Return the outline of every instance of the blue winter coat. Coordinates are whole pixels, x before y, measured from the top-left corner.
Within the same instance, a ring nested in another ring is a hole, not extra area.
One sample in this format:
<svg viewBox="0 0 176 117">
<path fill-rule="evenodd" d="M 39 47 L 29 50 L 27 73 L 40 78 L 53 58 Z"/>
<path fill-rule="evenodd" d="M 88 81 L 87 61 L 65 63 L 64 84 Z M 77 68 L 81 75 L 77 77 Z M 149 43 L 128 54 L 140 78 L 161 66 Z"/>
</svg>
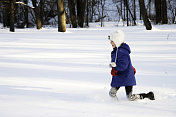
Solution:
<svg viewBox="0 0 176 117">
<path fill-rule="evenodd" d="M 115 57 L 116 59 L 117 58 L 116 63 L 116 67 L 115 68 L 117 71 L 117 76 L 113 76 L 112 78 L 111 85 L 113 87 L 130 86 L 136 85 L 136 81 L 135 79 L 134 72 L 131 61 L 130 56 L 131 51 L 130 50 L 129 46 L 125 43 L 123 43 L 118 49 L 118 51 L 115 47 L 111 53 L 111 61 L 114 62 L 115 62 Z M 116 54 L 116 50 L 117 52 L 117 54 Z M 116 56 L 118 57 L 115 56 L 118 55 Z"/>
</svg>

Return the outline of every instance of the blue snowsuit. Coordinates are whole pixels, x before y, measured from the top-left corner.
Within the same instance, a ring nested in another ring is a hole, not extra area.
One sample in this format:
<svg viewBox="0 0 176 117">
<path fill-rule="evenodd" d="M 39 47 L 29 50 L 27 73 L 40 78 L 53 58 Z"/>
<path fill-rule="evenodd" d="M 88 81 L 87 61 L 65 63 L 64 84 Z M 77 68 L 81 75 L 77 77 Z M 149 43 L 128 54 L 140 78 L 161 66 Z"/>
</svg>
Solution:
<svg viewBox="0 0 176 117">
<path fill-rule="evenodd" d="M 122 43 L 120 47 L 116 48 L 115 47 L 111 53 L 111 62 L 115 62 L 115 58 L 116 60 L 116 65 L 115 69 L 117 70 L 117 76 L 112 76 L 111 87 L 116 87 L 127 86 L 131 86 L 136 85 L 136 81 L 135 79 L 134 72 L 131 61 L 130 56 L 131 51 L 130 50 L 129 46 L 125 43 Z"/>
</svg>

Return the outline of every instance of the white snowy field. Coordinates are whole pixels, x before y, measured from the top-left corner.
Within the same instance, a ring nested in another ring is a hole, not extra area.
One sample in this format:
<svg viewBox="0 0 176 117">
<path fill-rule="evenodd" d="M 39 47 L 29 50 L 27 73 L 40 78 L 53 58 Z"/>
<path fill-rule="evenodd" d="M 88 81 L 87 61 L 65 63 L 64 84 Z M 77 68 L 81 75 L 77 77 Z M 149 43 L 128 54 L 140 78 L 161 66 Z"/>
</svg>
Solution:
<svg viewBox="0 0 176 117">
<path fill-rule="evenodd" d="M 114 27 L 112 28 L 110 24 L 105 28 L 96 27 L 94 23 L 94 27 L 86 29 L 70 29 L 68 28 L 66 33 L 58 33 L 56 29 L 44 29 L 40 30 L 32 29 L 16 29 L 15 33 L 9 32 L 9 29 L 0 29 L 0 116 L 3 117 L 151 117 L 176 117 L 176 25 L 168 25 L 154 26 L 152 31 L 146 31 L 144 26 L 126 27 L 119 27 L 117 28 L 124 30 L 126 43 L 130 45 L 132 51 L 131 56 L 132 62 L 137 71 L 136 77 L 137 83 L 133 90 L 134 93 L 146 93 L 152 90 L 155 94 L 156 100 L 152 101 L 147 99 L 130 102 L 126 99 L 124 87 L 119 90 L 117 94 L 119 101 L 112 100 L 108 95 L 111 80 L 110 69 L 108 66 L 110 62 L 110 53 L 112 49 L 107 38 L 108 34 L 113 30 L 118 29 Z"/>
</svg>

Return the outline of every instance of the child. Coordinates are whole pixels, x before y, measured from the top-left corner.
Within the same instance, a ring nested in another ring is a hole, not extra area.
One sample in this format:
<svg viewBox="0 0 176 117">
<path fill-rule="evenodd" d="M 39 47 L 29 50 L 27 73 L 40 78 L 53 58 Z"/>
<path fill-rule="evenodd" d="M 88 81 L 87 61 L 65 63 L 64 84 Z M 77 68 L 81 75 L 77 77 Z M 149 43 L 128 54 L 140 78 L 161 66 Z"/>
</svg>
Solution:
<svg viewBox="0 0 176 117">
<path fill-rule="evenodd" d="M 117 92 L 120 87 L 124 86 L 126 91 L 127 98 L 131 101 L 133 101 L 139 99 L 149 98 L 151 100 L 155 100 L 153 92 L 150 92 L 146 94 L 145 93 L 137 94 L 132 94 L 132 90 L 134 85 L 136 85 L 135 75 L 136 71 L 134 67 L 133 67 L 131 62 L 130 55 L 131 51 L 129 46 L 125 43 L 124 42 L 124 35 L 122 31 L 121 30 L 117 30 L 109 36 L 109 39 L 111 44 L 113 48 L 113 50 L 111 53 L 111 62 L 110 67 L 112 68 L 111 72 L 112 78 L 111 84 L 111 88 L 109 92 L 109 95 L 112 97 L 117 98 L 116 95 Z"/>
</svg>

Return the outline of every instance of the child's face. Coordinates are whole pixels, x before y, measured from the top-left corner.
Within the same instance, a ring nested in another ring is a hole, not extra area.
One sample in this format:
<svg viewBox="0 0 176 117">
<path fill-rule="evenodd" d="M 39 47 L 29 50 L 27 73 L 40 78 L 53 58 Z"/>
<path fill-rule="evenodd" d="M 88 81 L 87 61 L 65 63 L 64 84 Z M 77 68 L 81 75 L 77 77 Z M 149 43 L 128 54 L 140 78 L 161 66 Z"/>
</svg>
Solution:
<svg viewBox="0 0 176 117">
<path fill-rule="evenodd" d="M 116 47 L 115 43 L 112 41 L 110 41 L 110 43 L 114 49 Z"/>
</svg>

